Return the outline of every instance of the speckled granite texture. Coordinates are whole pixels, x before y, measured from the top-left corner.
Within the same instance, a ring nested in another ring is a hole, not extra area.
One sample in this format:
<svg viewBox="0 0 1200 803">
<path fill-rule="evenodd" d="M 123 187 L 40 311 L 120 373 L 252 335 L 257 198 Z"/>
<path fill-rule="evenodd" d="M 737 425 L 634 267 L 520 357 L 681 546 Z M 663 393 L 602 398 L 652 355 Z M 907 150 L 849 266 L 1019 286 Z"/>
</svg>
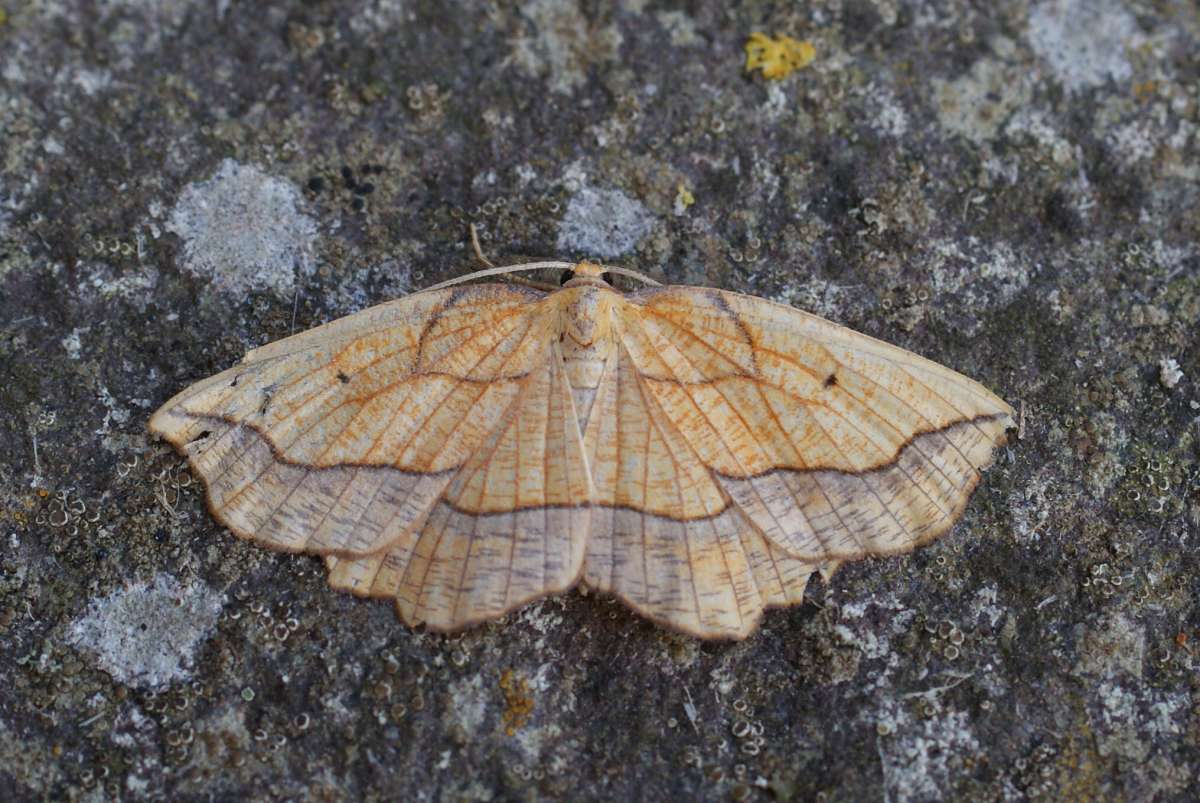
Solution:
<svg viewBox="0 0 1200 803">
<path fill-rule="evenodd" d="M 1187 800 L 1200 768 L 1200 580 L 1200 252 L 1200 12 L 1194 2 L 850 0 L 761 3 L 533 0 L 525 3 L 0 0 L 0 789 L 16 799 L 717 800 Z M 927 355 L 980 380 L 1025 411 L 1023 433 L 1000 457 L 952 535 L 909 556 L 856 564 L 810 589 L 804 606 L 769 613 L 759 634 L 740 644 L 702 643 L 658 630 L 610 601 L 571 593 L 452 639 L 405 630 L 388 606 L 328 591 L 316 559 L 276 555 L 236 540 L 213 523 L 179 457 L 145 435 L 147 414 L 186 384 L 234 363 L 248 348 L 471 269 L 466 223 L 476 222 L 494 259 L 602 256 L 672 282 L 720 286 L 792 303 Z M 755 30 L 813 41 L 812 65 L 776 83 L 744 74 L 742 45 Z"/>
</svg>

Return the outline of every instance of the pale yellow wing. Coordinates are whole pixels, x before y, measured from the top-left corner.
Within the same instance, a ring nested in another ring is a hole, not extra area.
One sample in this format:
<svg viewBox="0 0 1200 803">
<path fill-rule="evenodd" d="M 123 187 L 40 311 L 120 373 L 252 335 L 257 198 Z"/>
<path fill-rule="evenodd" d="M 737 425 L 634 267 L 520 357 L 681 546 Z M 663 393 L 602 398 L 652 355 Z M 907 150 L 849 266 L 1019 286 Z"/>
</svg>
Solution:
<svg viewBox="0 0 1200 803">
<path fill-rule="evenodd" d="M 737 509 L 653 394 L 620 341 L 610 355 L 588 416 L 584 440 L 594 483 L 594 504 L 583 579 L 592 588 L 613 594 L 644 615 L 666 626 L 704 637 L 743 638 L 754 630 L 765 607 L 799 602 L 814 565 L 791 557 L 765 539 L 761 532 Z"/>
<path fill-rule="evenodd" d="M 695 455 L 710 479 L 772 545 L 798 560 L 819 563 L 905 551 L 946 531 L 961 514 L 984 468 L 1012 425 L 1012 408 L 980 384 L 919 356 L 797 310 L 757 298 L 702 288 L 672 287 L 638 292 L 623 309 L 625 347 L 645 389 Z M 665 513 L 679 508 L 670 494 L 658 493 L 641 505 L 648 512 Z M 722 509 L 688 510 L 689 521 L 721 514 Z"/>
<path fill-rule="evenodd" d="M 407 586 L 399 604 L 408 621 L 424 620 L 446 628 L 489 617 L 530 598 L 569 586 L 578 575 L 586 536 L 587 482 L 577 425 L 555 348 L 554 317 L 539 305 L 544 294 L 513 286 L 479 285 L 419 294 L 376 307 L 250 352 L 240 365 L 185 389 L 155 414 L 149 427 L 183 451 L 206 486 L 211 513 L 236 534 L 279 549 L 395 562 L 402 554 Z M 333 582 L 369 594 L 385 587 L 355 575 L 348 559 Z"/>
</svg>

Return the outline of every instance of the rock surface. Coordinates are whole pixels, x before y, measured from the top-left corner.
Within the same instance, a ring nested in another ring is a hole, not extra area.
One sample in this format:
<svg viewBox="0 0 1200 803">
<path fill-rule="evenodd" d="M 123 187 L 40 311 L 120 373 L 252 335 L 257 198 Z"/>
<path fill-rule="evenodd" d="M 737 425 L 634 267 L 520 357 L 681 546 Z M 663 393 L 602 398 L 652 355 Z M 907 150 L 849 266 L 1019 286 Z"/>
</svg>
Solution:
<svg viewBox="0 0 1200 803">
<path fill-rule="evenodd" d="M 0 1 L 0 664 L 0 785 L 20 799 L 793 800 L 1185 799 L 1200 769 L 1199 562 L 1200 542 L 1200 18 L 1193 3 L 833 0 L 804 3 L 464 3 L 357 0 L 341 3 Z M 213 523 L 180 458 L 145 435 L 148 413 L 185 385 L 234 363 L 248 348 L 471 269 L 465 224 L 475 222 L 493 259 L 602 256 L 672 282 L 720 286 L 793 303 L 929 356 L 982 381 L 1025 411 L 1022 432 L 989 473 L 957 529 L 913 555 L 852 565 L 809 589 L 805 606 L 768 613 L 761 633 L 742 643 L 703 643 L 659 630 L 605 599 L 570 593 L 451 639 L 404 629 L 387 606 L 328 591 L 320 563 L 239 543 Z M 742 44 L 755 30 L 813 42 L 816 61 L 778 82 L 744 74 Z"/>
</svg>

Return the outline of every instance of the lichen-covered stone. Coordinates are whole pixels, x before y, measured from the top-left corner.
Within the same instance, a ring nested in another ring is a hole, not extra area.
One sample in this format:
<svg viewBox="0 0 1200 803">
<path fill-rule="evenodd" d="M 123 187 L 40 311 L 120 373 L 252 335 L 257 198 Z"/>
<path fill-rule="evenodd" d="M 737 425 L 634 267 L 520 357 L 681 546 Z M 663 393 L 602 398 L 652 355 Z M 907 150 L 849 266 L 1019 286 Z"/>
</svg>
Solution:
<svg viewBox="0 0 1200 803">
<path fill-rule="evenodd" d="M 1200 635 L 1200 104 L 1200 23 L 1186 5 L 1076 0 L 972 2 L 832 0 L 801 4 L 529 2 L 156 3 L 0 2 L 0 783 L 14 799 L 138 799 L 669 800 L 1188 799 L 1200 766 L 1195 655 Z M 465 233 L 474 221 L 492 260 L 591 255 L 673 282 L 708 283 L 796 304 L 923 354 L 982 381 L 1021 410 L 1021 436 L 1002 452 L 954 533 L 924 551 L 843 568 L 807 591 L 812 604 L 766 614 L 761 634 L 741 644 L 701 643 L 650 626 L 594 593 L 547 600 L 454 638 L 405 630 L 388 605 L 329 592 L 320 565 L 242 544 L 214 524 L 179 458 L 146 436 L 145 417 L 187 383 L 235 363 L 246 349 L 475 267 Z M 777 82 L 745 74 L 743 46 L 752 32 L 813 42 L 816 60 Z"/>
</svg>

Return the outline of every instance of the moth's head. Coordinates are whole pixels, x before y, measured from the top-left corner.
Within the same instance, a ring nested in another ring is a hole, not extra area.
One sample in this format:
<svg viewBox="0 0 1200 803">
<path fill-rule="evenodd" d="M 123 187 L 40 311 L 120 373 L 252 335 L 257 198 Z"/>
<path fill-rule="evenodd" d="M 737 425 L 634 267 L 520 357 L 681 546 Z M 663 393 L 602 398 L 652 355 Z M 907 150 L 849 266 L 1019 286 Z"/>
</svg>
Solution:
<svg viewBox="0 0 1200 803">
<path fill-rule="evenodd" d="M 561 291 L 554 296 L 561 304 L 561 332 L 578 347 L 589 348 L 597 341 L 608 338 L 612 320 L 612 310 L 620 294 L 614 290 L 606 269 L 598 264 L 584 261 L 574 264 L 564 272 Z"/>
<path fill-rule="evenodd" d="M 611 287 L 612 283 L 607 269 L 600 265 L 587 261 L 582 261 L 575 264 L 563 273 L 561 283 L 563 287 L 595 286 L 606 287 Z"/>
</svg>

